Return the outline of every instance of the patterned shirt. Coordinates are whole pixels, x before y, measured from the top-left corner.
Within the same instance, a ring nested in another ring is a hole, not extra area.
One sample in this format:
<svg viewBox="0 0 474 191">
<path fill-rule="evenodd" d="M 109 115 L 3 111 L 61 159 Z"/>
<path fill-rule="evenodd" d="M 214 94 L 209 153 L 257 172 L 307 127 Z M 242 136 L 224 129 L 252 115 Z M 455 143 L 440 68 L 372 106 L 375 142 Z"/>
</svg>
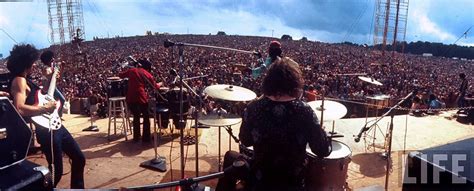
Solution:
<svg viewBox="0 0 474 191">
<path fill-rule="evenodd" d="M 253 146 L 254 150 L 254 157 L 252 165 L 252 172 L 255 174 L 257 190 L 272 187 L 285 190 L 301 190 L 304 175 L 303 172 L 306 156 L 306 145 L 309 145 L 313 153 L 320 157 L 324 157 L 330 155 L 330 143 L 324 131 L 320 126 L 317 118 L 310 106 L 299 100 L 281 102 L 273 101 L 265 97 L 249 104 L 244 114 L 243 120 L 239 135 L 240 139 L 245 146 Z"/>
</svg>

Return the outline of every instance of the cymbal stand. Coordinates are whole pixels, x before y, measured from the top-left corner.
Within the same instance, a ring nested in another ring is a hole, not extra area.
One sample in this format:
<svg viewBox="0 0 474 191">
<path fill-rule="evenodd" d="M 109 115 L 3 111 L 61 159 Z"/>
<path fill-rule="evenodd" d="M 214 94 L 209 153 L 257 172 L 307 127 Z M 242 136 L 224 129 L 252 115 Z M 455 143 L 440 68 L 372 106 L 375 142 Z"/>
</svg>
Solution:
<svg viewBox="0 0 474 191">
<path fill-rule="evenodd" d="M 184 81 L 182 81 L 182 85 L 186 86 L 187 89 L 199 99 L 199 101 L 198 108 L 190 115 L 194 115 L 194 119 L 195 137 L 194 144 L 195 142 L 195 155 L 196 161 L 195 165 L 196 171 L 196 177 L 200 176 L 199 175 L 199 173 L 198 150 L 199 150 L 198 145 L 198 119 L 200 115 L 199 114 L 202 110 L 203 103 L 202 94 L 199 94 L 195 91 Z M 199 76 L 202 77 L 204 76 Z"/>
<path fill-rule="evenodd" d="M 195 44 L 179 42 L 173 42 L 169 40 L 165 40 L 163 45 L 166 48 L 173 46 L 178 46 L 179 64 L 179 76 L 180 85 L 179 92 L 179 115 L 180 113 L 179 119 L 178 128 L 180 128 L 180 139 L 181 165 L 181 178 L 184 179 L 184 171 L 185 167 L 184 160 L 184 144 L 183 146 L 184 137 L 183 130 L 186 123 L 183 120 L 183 86 L 184 64 L 184 58 L 183 54 L 184 50 L 184 46 L 197 47 L 209 48 L 216 49 L 233 51 L 242 53 L 246 53 L 256 55 L 260 55 L 260 53 L 255 51 L 248 51 L 230 48 L 214 46 L 206 45 Z M 198 153 L 196 149 L 196 161 L 198 160 L 197 155 Z M 197 148 L 198 143 L 195 147 Z"/>
<path fill-rule="evenodd" d="M 322 90 L 321 93 L 322 96 L 321 105 L 319 108 L 321 111 L 321 115 L 320 124 L 321 128 L 325 129 L 324 128 L 323 123 L 324 120 L 323 116 L 324 118 L 324 110 L 325 110 L 324 106 L 325 98 L 325 94 L 324 87 L 320 90 Z"/>
</svg>

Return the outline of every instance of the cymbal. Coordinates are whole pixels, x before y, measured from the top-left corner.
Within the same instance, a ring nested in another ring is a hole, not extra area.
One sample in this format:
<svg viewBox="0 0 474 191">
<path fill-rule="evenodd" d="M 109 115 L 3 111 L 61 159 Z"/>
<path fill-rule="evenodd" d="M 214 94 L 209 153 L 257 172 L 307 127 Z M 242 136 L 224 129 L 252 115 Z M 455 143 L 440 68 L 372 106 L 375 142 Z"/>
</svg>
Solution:
<svg viewBox="0 0 474 191">
<path fill-rule="evenodd" d="M 252 91 L 246 88 L 245 88 L 238 86 L 222 84 L 218 84 L 220 85 L 213 85 L 209 86 L 204 89 L 204 93 L 208 94 L 211 97 L 224 100 L 233 101 L 248 101 L 252 100 L 256 98 L 256 94 Z"/>
<path fill-rule="evenodd" d="M 115 76 L 113 77 L 109 77 L 108 76 L 107 81 L 119 81 L 122 79 L 119 77 Z"/>
<path fill-rule="evenodd" d="M 380 82 L 371 77 L 358 76 L 359 79 L 366 82 L 376 85 L 382 86 L 383 84 Z"/>
<path fill-rule="evenodd" d="M 326 121 L 330 121 L 338 119 L 340 119 L 345 116 L 347 112 L 347 108 L 342 104 L 337 102 L 328 100 L 324 100 L 324 111 L 323 120 Z M 321 108 L 322 100 L 318 100 L 309 102 L 308 103 L 316 114 L 319 120 L 321 120 L 321 112 L 323 109 Z"/>
<path fill-rule="evenodd" d="M 366 98 L 374 100 L 386 100 L 390 98 L 390 95 L 376 95 L 374 96 L 367 96 Z"/>
<path fill-rule="evenodd" d="M 242 121 L 242 118 L 240 116 L 233 114 L 222 114 L 218 115 L 218 114 L 213 113 L 211 114 L 199 116 L 198 122 L 205 125 L 217 127 L 222 126 L 228 126 L 237 124 Z"/>
</svg>

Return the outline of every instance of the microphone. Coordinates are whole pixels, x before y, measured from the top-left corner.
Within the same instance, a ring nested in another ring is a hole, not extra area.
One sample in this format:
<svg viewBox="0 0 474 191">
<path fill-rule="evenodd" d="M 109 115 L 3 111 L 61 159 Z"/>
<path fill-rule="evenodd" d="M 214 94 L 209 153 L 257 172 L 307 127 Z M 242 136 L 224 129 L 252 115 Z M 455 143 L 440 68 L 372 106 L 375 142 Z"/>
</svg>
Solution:
<svg viewBox="0 0 474 191">
<path fill-rule="evenodd" d="M 173 81 L 170 82 L 170 84 L 176 84 L 177 81 L 179 77 L 177 71 L 175 69 L 171 69 L 170 68 L 169 73 L 171 76 L 175 76 L 174 77 Z"/>
<path fill-rule="evenodd" d="M 169 40 L 170 39 L 166 39 L 164 42 L 164 47 L 167 48 L 168 48 L 175 45 L 175 43 L 174 42 Z"/>
<path fill-rule="evenodd" d="M 132 64 L 138 64 L 138 62 L 134 57 L 130 55 L 130 56 L 127 57 L 134 63 Z"/>
<path fill-rule="evenodd" d="M 263 57 L 261 56 L 263 55 L 259 52 L 257 51 L 253 51 L 255 52 L 251 53 L 259 58 Z"/>
<path fill-rule="evenodd" d="M 178 74 L 176 70 L 174 69 L 170 69 L 169 71 L 170 75 L 177 76 Z"/>
</svg>

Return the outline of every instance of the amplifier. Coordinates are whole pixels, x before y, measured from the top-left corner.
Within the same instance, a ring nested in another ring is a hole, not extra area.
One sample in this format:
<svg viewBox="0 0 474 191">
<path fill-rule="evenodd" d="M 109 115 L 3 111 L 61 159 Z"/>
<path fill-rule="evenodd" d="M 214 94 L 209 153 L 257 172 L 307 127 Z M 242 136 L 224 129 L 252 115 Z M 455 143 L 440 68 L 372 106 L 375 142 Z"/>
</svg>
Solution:
<svg viewBox="0 0 474 191">
<path fill-rule="evenodd" d="M 32 136 L 32 131 L 24 120 L 19 114 L 8 98 L 4 97 L 0 97 L 0 170 L 6 169 L 8 167 L 19 163 L 25 159 L 27 155 L 31 140 Z"/>
<path fill-rule="evenodd" d="M 48 168 L 34 163 L 27 160 L 25 160 L 17 164 L 13 165 L 6 169 L 0 170 L 0 190 L 11 191 L 9 190 L 39 191 L 52 190 L 51 180 L 51 176 L 50 172 Z"/>
</svg>

